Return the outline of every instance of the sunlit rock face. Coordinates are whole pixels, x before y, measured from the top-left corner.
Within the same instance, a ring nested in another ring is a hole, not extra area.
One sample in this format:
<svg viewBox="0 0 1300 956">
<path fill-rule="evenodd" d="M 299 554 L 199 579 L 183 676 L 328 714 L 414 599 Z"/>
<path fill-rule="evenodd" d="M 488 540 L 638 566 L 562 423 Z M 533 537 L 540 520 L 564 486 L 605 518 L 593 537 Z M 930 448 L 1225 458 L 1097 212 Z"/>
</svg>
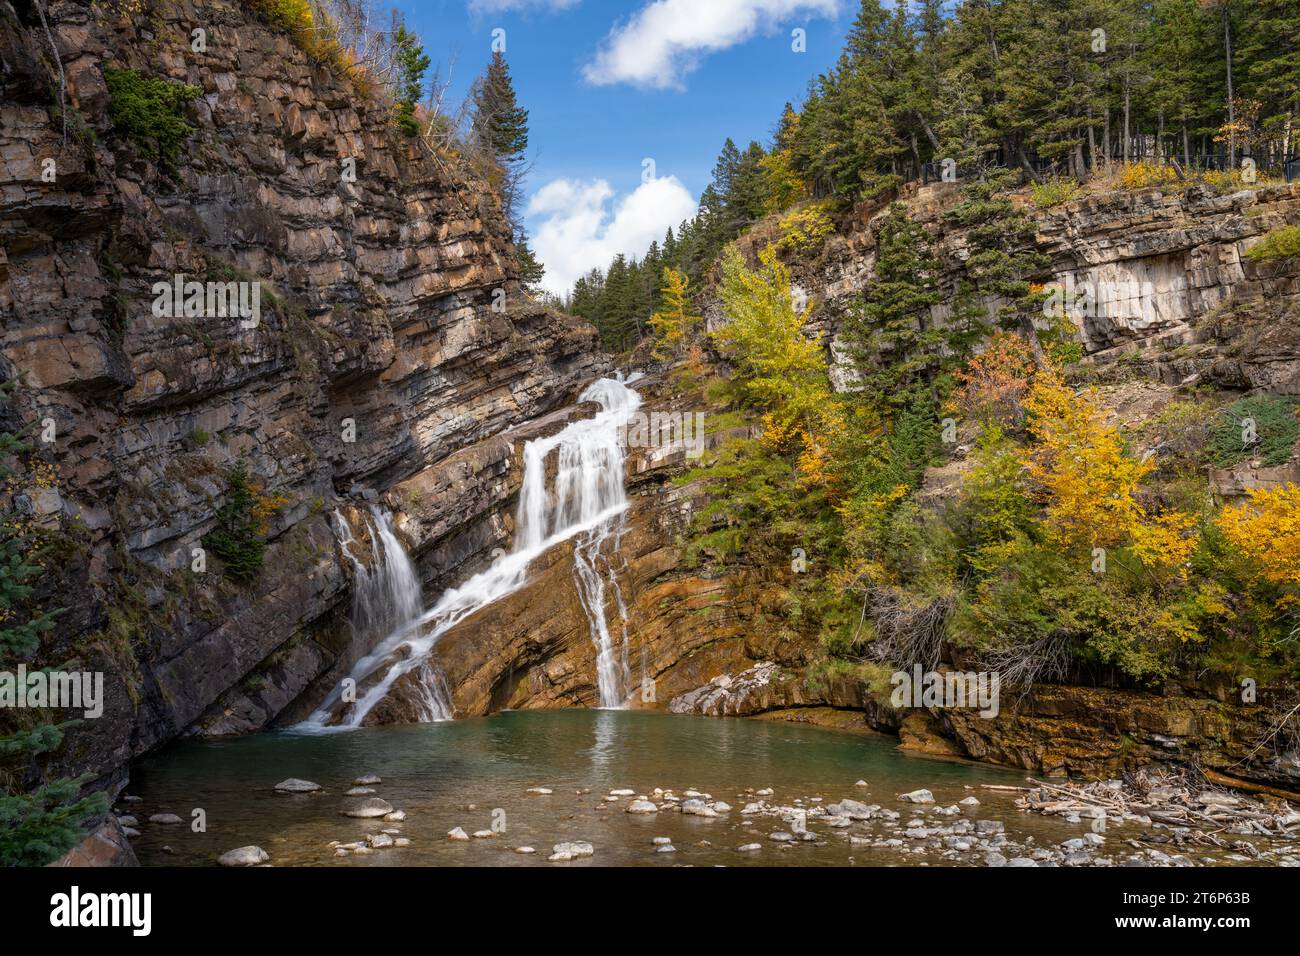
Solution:
<svg viewBox="0 0 1300 956">
<path fill-rule="evenodd" d="M 1032 281 L 1068 293 L 1067 310 L 1086 353 L 1098 359 L 1153 345 L 1170 347 L 1197 342 L 1199 324 L 1231 300 L 1300 305 L 1300 260 L 1256 264 L 1243 256 L 1273 227 L 1300 223 L 1300 183 L 1225 193 L 1200 185 L 1165 191 L 1158 189 L 1100 191 L 1046 210 L 1027 209 L 1037 224 L 1036 247 L 1050 262 Z M 839 230 L 816 255 L 791 263 L 794 291 L 812 305 L 812 330 L 822 332 L 836 362 L 831 374 L 838 387 L 847 387 L 851 377 L 845 343 L 840 336 L 843 314 L 874 280 L 876 257 L 876 231 L 888 210 L 888 202 L 860 206 L 839 223 Z M 950 298 L 969 252 L 964 232 L 945 221 L 944 214 L 959 200 L 957 184 L 905 185 L 899 197 L 931 236 L 942 273 L 939 278 L 945 299 L 931 309 L 933 323 L 943 325 L 951 313 Z M 1284 369 L 1261 370 L 1271 390 L 1300 390 L 1299 370 L 1288 363 Z M 737 244 L 752 256 L 765 236 L 743 236 Z M 719 307 L 704 311 L 713 328 L 723 319 Z M 985 302 L 992 312 L 999 302 Z"/>
<path fill-rule="evenodd" d="M 0 10 L 0 57 L 5 63 L 0 145 L 0 376 L 26 375 L 13 407 L 23 422 L 54 421 L 56 438 L 42 449 L 53 476 L 18 490 L 40 526 L 67 538 L 67 555 L 41 585 L 65 612 L 49 651 L 64 660 L 72 647 L 108 676 L 106 716 L 79 729 L 64 751 L 70 770 L 109 774 L 132 757 L 181 732 L 245 732 L 289 715 L 359 655 L 349 621 L 352 572 L 330 520 L 335 507 L 370 504 L 403 482 L 424 483 L 418 513 L 397 523 L 422 573 L 434 589 L 505 539 L 513 463 L 501 434 L 565 405 L 608 367 L 590 326 L 532 303 L 517 283 L 508 227 L 485 185 L 394 129 L 390 109 L 319 66 L 239 4 L 209 3 L 199 9 L 212 38 L 205 53 L 190 50 L 190 22 L 179 8 L 157 20 L 119 18 L 85 2 L 50 7 L 51 30 L 67 80 L 68 137 L 52 118 L 50 44 L 38 21 Z M 132 68 L 200 88 L 185 115 L 193 129 L 170 175 L 112 130 L 104 66 Z M 203 574 L 191 571 L 192 556 L 223 498 L 226 472 L 238 457 L 264 492 L 287 501 L 270 523 L 264 572 L 247 585 L 224 584 L 214 561 Z M 156 285 L 176 282 L 259 281 L 257 322 L 156 310 Z M 41 179 L 48 158 L 55 158 L 53 181 Z"/>
</svg>

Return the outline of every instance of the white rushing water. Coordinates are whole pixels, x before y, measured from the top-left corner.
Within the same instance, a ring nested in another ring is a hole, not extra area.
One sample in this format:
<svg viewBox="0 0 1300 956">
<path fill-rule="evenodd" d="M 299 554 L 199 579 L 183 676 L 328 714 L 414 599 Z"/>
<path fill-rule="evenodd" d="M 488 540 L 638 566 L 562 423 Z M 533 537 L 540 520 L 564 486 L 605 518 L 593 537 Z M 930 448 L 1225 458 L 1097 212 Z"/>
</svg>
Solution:
<svg viewBox="0 0 1300 956">
<path fill-rule="evenodd" d="M 338 687 L 302 725 L 302 729 L 322 729 L 333 723 L 354 728 L 389 693 L 396 681 L 413 670 L 423 698 L 418 702 L 422 720 L 450 719 L 451 709 L 445 680 L 430 655 L 438 639 L 461 620 L 524 586 L 530 562 L 552 547 L 575 536 L 575 578 L 598 654 L 598 682 L 601 706 L 620 707 L 628 696 L 626 610 L 607 552 L 617 550 L 628 502 L 624 488 L 623 429 L 642 403 L 639 394 L 628 386 L 636 377 L 625 382 L 611 377 L 592 383 L 578 399 L 602 406 L 593 418 L 572 422 L 554 435 L 529 441 L 523 449 L 524 472 L 512 551 L 458 587 L 447 590 L 431 608 L 408 618 L 394 611 L 392 630 L 354 667 L 351 676 L 356 688 L 365 688 L 340 721 L 335 717 L 344 689 Z M 363 566 L 353 557 L 358 576 L 358 601 L 366 587 L 364 614 L 368 620 L 376 613 L 371 603 L 381 591 L 408 593 L 402 588 L 361 578 Z M 622 623 L 621 646 L 617 646 L 605 620 L 605 603 L 610 590 L 614 594 Z M 388 550 L 388 536 L 400 552 L 401 548 L 388 523 L 377 520 L 376 536 Z M 547 488 L 547 461 L 554 452 L 556 457 L 554 488 Z"/>
<path fill-rule="evenodd" d="M 415 568 L 394 530 L 390 513 L 372 507 L 370 517 L 365 520 L 364 530 L 368 540 L 358 541 L 345 517 L 337 509 L 333 514 L 334 527 L 341 551 L 352 565 L 354 581 L 351 620 L 354 639 L 367 644 L 410 623 L 423 611 L 423 603 L 420 582 Z M 372 559 L 368 565 L 357 553 L 358 548 L 368 552 Z"/>
</svg>

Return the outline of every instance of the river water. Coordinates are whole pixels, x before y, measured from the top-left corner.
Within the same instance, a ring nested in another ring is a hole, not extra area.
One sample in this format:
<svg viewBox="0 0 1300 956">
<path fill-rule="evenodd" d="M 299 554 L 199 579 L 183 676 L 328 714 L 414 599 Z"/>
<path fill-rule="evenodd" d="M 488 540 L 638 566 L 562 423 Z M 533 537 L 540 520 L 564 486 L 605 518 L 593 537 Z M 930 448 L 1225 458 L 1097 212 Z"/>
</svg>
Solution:
<svg viewBox="0 0 1300 956">
<path fill-rule="evenodd" d="M 983 865 L 986 853 L 977 847 L 945 858 L 942 837 L 928 841 L 903 837 L 909 822 L 950 827 L 956 820 L 1001 821 L 1018 849 L 1001 851 L 1010 858 L 1087 833 L 1087 825 L 1022 813 L 1013 806 L 1014 794 L 982 787 L 1024 783 L 1024 774 L 987 766 L 910 756 L 898 751 L 896 738 L 767 721 L 689 717 L 642 711 L 565 710 L 516 712 L 448 722 L 358 729 L 346 734 L 263 733 L 232 740 L 181 742 L 137 764 L 129 791 L 142 799 L 125 807 L 142 822 L 134 845 L 143 864 L 210 865 L 225 851 L 252 843 L 268 851 L 273 865 L 510 865 L 543 866 L 618 865 Z M 811 809 L 847 797 L 901 812 L 898 821 L 862 821 L 841 829 L 828 828 L 814 813 L 806 822 L 816 841 L 775 843 L 769 835 L 794 829 L 788 819 L 741 814 L 748 801 Z M 609 790 L 626 789 L 650 796 L 656 786 L 680 796 L 692 788 L 733 807 L 711 819 L 669 811 L 643 816 L 625 813 L 630 797 L 606 800 Z M 369 772 L 383 778 L 375 793 L 408 815 L 400 824 L 340 816 L 352 780 Z M 330 842 L 351 843 L 388 827 L 412 844 L 361 855 L 336 856 Z M 553 844 L 577 840 L 593 843 L 595 856 L 570 863 L 547 863 Z M 320 783 L 326 792 L 307 795 L 277 794 L 272 787 L 289 776 Z M 899 802 L 898 794 L 925 787 L 935 794 L 933 808 Z M 449 830 L 493 831 L 494 837 L 457 842 L 446 839 Z M 934 812 L 973 794 L 981 803 L 946 817 Z M 194 833 L 189 825 L 195 807 L 206 811 L 207 832 Z M 148 816 L 167 811 L 183 817 L 185 824 L 148 823 Z M 677 852 L 657 853 L 655 837 L 669 837 Z M 902 846 L 878 846 L 850 841 L 861 840 L 901 839 Z M 1113 827 L 1106 844 L 1119 844 L 1123 834 Z M 761 850 L 740 852 L 739 845 L 761 843 Z M 533 846 L 538 853 L 521 856 L 518 846 Z M 535 786 L 553 790 L 549 795 L 528 794 Z M 770 797 L 749 792 L 770 788 Z"/>
</svg>

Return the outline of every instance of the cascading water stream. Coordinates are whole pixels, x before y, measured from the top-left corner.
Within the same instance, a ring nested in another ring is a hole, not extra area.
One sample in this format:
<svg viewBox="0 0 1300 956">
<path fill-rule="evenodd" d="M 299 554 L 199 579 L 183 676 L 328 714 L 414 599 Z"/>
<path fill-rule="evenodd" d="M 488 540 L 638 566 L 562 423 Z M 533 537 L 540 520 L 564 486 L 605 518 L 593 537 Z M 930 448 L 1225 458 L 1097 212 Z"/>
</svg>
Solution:
<svg viewBox="0 0 1300 956">
<path fill-rule="evenodd" d="M 338 510 L 333 513 L 334 525 L 340 548 L 353 567 L 354 579 L 351 621 L 354 639 L 367 644 L 413 621 L 423 610 L 422 591 L 416 570 L 394 530 L 391 514 L 373 507 L 364 527 L 370 542 L 358 542 L 347 519 Z M 360 544 L 374 558 L 368 566 L 353 551 Z"/>
<path fill-rule="evenodd" d="M 613 581 L 613 569 L 599 553 L 611 538 L 617 544 L 628 502 L 624 488 L 623 429 L 642 403 L 639 394 L 628 386 L 637 376 L 627 382 L 614 378 L 596 380 L 580 396 L 578 401 L 599 403 L 601 410 L 592 418 L 572 422 L 555 435 L 528 441 L 523 450 L 524 469 L 513 550 L 487 569 L 444 593 L 432 608 L 400 622 L 353 668 L 351 679 L 361 695 L 340 711 L 344 688 L 337 688 L 301 726 L 305 730 L 357 726 L 402 676 L 415 671 L 423 698 L 419 703 L 422 720 L 450 719 L 452 713 L 444 678 L 429 656 L 439 637 L 468 616 L 524 586 L 530 563 L 550 548 L 575 536 L 575 575 L 579 581 L 578 592 L 590 620 L 598 654 L 598 682 L 602 706 L 619 706 L 625 701 L 627 638 L 623 628 L 622 663 L 604 619 L 605 584 L 596 562 L 603 563 Z M 548 493 L 545 464 L 553 451 L 558 459 L 553 490 Z M 613 586 L 622 618 L 627 620 L 623 600 L 615 580 Z"/>
</svg>

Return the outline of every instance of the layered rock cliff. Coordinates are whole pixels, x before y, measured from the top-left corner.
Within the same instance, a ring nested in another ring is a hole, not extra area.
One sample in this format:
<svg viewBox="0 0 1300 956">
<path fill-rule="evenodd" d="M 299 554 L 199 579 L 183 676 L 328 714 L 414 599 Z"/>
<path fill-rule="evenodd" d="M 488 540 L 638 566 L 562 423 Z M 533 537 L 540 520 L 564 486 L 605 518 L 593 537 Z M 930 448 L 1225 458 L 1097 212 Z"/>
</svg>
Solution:
<svg viewBox="0 0 1300 956">
<path fill-rule="evenodd" d="M 48 34 L 34 3 L 0 3 L 0 196 L 0 376 L 23 376 L 12 417 L 26 423 L 54 424 L 9 487 L 10 499 L 57 546 L 40 597 L 66 609 L 40 657 L 48 665 L 71 661 L 106 674 L 106 713 L 76 730 L 59 756 L 60 768 L 112 778 L 127 760 L 190 728 L 215 732 L 250 731 L 315 698 L 358 655 L 347 619 L 351 578 L 329 524 L 334 508 L 362 507 L 402 481 L 426 490 L 413 547 L 429 580 L 443 583 L 503 539 L 511 460 L 496 436 L 565 403 L 608 365 L 589 326 L 534 304 L 518 284 L 508 226 L 484 182 L 395 129 L 389 103 L 318 63 L 242 4 L 220 0 L 116 7 L 65 0 L 47 5 Z M 269 519 L 264 570 L 247 585 L 228 581 L 213 558 L 197 573 L 192 559 L 222 500 L 230 467 L 240 458 L 261 494 L 282 504 Z M 114 126 L 105 71 L 125 69 L 199 88 L 180 113 L 191 129 L 172 167 Z M 158 315 L 154 285 L 193 280 L 260 282 L 261 319 Z M 195 53 L 192 30 L 206 30 L 205 49 Z"/>
</svg>

